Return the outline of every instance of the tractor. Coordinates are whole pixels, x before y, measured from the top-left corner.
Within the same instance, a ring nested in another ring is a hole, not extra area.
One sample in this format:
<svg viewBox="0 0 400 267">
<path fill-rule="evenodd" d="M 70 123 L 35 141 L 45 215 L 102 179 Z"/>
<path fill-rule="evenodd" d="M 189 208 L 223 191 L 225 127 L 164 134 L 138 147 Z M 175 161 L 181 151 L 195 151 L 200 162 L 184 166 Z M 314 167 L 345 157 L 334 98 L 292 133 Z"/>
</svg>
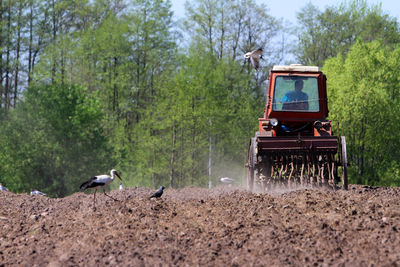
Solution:
<svg viewBox="0 0 400 267">
<path fill-rule="evenodd" d="M 258 119 L 258 130 L 250 140 L 248 152 L 247 171 L 247 189 L 253 192 L 267 192 L 277 187 L 324 186 L 337 189 L 340 183 L 342 188 L 348 190 L 346 142 L 344 135 L 340 137 L 333 135 L 332 125 L 328 118 L 328 104 L 326 82 L 326 77 L 317 66 L 305 66 L 297 64 L 284 66 L 273 66 L 269 75 L 269 85 L 263 117 Z"/>
</svg>

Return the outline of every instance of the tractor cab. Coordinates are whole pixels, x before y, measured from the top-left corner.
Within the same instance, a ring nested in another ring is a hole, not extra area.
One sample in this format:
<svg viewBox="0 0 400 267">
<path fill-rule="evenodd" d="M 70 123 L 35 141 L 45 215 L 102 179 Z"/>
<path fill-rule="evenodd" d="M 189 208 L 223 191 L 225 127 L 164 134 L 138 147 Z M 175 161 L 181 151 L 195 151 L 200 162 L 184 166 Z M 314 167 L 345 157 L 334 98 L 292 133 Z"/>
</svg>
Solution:
<svg viewBox="0 0 400 267">
<path fill-rule="evenodd" d="M 302 134 L 308 136 L 319 136 L 322 132 L 317 129 L 328 131 L 331 136 L 330 123 L 325 120 L 328 115 L 326 84 L 326 76 L 315 66 L 290 65 L 288 66 L 274 66 L 270 72 L 269 80 L 269 87 L 265 109 L 263 118 L 259 118 L 259 131 L 261 135 L 276 136 L 286 136 Z"/>
</svg>

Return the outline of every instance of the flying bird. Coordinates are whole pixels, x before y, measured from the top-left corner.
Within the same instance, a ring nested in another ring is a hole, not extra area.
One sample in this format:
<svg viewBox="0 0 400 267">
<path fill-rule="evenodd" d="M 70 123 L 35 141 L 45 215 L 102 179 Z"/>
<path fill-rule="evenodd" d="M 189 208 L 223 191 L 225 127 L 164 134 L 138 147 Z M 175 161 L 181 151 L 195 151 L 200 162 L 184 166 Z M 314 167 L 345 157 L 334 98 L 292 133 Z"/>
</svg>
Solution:
<svg viewBox="0 0 400 267">
<path fill-rule="evenodd" d="M 9 191 L 9 190 L 0 183 L 0 191 Z"/>
<path fill-rule="evenodd" d="M 244 56 L 244 58 L 249 59 L 250 59 L 251 62 L 254 68 L 257 70 L 260 68 L 260 59 L 262 59 L 262 54 L 263 50 L 264 49 L 260 48 L 259 49 L 251 51 L 252 52 L 247 52 Z"/>
<path fill-rule="evenodd" d="M 220 181 L 223 183 L 232 184 L 234 181 L 234 179 L 227 177 L 224 177 L 220 178 Z"/>
<path fill-rule="evenodd" d="M 31 197 L 33 195 L 39 195 L 46 196 L 46 194 L 41 192 L 37 190 L 32 190 L 30 193 Z"/>
<path fill-rule="evenodd" d="M 155 198 L 160 198 L 162 196 L 163 192 L 163 190 L 166 188 L 163 186 L 161 186 L 158 191 L 157 191 L 148 198 L 150 199 L 154 197 Z"/>
<path fill-rule="evenodd" d="M 112 197 L 105 192 L 104 186 L 109 184 L 114 180 L 116 175 L 122 182 L 122 179 L 118 173 L 115 169 L 111 169 L 110 174 L 111 176 L 103 174 L 104 175 L 98 175 L 91 178 L 80 186 L 80 190 L 84 190 L 88 188 L 95 188 L 94 197 L 94 207 L 95 209 L 96 198 L 96 194 L 98 187 L 102 188 L 105 195 L 112 199 L 116 201 L 118 201 L 118 200 Z"/>
</svg>

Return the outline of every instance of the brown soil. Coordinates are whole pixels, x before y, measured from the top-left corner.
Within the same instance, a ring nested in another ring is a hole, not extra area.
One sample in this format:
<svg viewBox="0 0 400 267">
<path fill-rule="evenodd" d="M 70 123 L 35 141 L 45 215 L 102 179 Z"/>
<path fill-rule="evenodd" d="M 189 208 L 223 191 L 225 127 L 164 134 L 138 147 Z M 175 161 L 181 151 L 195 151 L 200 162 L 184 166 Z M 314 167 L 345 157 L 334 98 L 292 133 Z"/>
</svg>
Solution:
<svg viewBox="0 0 400 267">
<path fill-rule="evenodd" d="M 116 266 L 275 266 L 289 265 L 300 266 L 392 266 L 400 265 L 400 188 L 376 188 L 351 185 L 349 191 L 332 191 L 325 189 L 304 189 L 268 194 L 252 194 L 234 187 L 220 187 L 209 189 L 191 187 L 178 190 L 167 189 L 161 199 L 147 199 L 154 190 L 145 188 L 133 188 L 110 192 L 110 195 L 122 201 L 116 203 L 102 194 L 97 194 L 97 211 L 92 210 L 93 194 L 77 193 L 61 199 L 0 192 L 0 266 L 68 266 L 72 265 L 99 266 L 109 265 Z"/>
</svg>

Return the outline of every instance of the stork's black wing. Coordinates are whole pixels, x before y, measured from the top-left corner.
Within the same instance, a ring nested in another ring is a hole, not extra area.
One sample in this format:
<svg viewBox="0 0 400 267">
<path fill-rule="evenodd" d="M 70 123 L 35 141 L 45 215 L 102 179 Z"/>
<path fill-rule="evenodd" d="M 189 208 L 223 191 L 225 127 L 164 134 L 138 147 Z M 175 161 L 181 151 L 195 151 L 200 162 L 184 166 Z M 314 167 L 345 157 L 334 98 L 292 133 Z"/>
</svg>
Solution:
<svg viewBox="0 0 400 267">
<path fill-rule="evenodd" d="M 81 190 L 85 190 L 85 189 L 97 186 L 99 185 L 95 182 L 94 182 L 96 179 L 96 177 L 93 177 L 91 178 L 87 181 L 83 183 L 80 187 Z"/>
</svg>

